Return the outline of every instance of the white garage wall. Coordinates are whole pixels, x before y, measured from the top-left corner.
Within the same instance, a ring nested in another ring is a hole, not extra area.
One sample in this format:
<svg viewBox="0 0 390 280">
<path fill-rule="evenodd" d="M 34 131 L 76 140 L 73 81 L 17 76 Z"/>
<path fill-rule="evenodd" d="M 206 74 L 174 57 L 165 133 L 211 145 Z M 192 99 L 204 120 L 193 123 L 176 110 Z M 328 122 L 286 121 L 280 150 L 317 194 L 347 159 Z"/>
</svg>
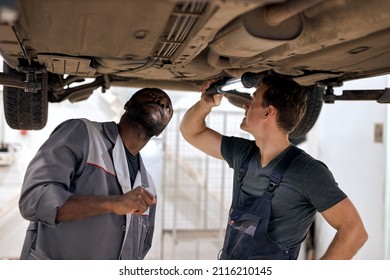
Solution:
<svg viewBox="0 0 390 280">
<path fill-rule="evenodd" d="M 321 114 L 315 128 L 311 132 L 308 138 L 308 151 L 314 156 L 321 160 L 329 167 L 340 186 L 352 200 L 360 213 L 369 235 L 369 240 L 353 259 L 385 259 L 388 254 L 385 249 L 386 239 L 388 235 L 386 230 L 388 217 L 386 210 L 388 203 L 386 187 L 388 183 L 386 150 L 388 138 L 386 134 L 387 128 L 387 117 L 388 105 L 379 104 L 375 101 L 336 101 L 335 104 L 324 104 Z M 317 221 L 316 239 L 317 243 L 316 257 L 320 257 L 326 250 L 334 235 L 335 231 L 319 215 Z M 384 76 L 345 83 L 342 88 L 335 88 L 335 94 L 340 95 L 342 89 L 383 89 L 389 85 L 388 76 Z M 374 142 L 375 125 L 383 126 L 384 132 L 383 142 Z"/>
</svg>

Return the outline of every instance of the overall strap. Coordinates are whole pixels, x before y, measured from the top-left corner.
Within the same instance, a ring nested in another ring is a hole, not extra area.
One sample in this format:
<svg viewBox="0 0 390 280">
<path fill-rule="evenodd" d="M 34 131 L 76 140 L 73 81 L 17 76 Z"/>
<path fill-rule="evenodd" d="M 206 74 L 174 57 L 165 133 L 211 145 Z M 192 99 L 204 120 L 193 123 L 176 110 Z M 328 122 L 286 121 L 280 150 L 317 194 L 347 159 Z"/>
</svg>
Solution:
<svg viewBox="0 0 390 280">
<path fill-rule="evenodd" d="M 249 152 L 245 158 L 239 170 L 238 179 L 238 181 L 241 185 L 243 179 L 246 174 L 248 167 L 249 162 L 251 157 L 253 154 L 258 148 L 256 145 L 257 144 L 253 144 Z"/>
<path fill-rule="evenodd" d="M 294 145 L 286 152 L 286 153 L 274 169 L 270 177 L 269 185 L 267 189 L 267 191 L 271 192 L 272 193 L 279 185 L 282 179 L 284 173 L 287 169 L 290 164 L 302 151 Z"/>
</svg>

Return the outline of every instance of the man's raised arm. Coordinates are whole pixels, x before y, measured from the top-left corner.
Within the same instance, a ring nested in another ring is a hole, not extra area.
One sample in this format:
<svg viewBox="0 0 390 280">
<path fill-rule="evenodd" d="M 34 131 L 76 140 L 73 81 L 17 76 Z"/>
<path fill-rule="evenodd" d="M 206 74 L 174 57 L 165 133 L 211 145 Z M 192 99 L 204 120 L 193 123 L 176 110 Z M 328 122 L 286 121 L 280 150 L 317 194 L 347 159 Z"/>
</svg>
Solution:
<svg viewBox="0 0 390 280">
<path fill-rule="evenodd" d="M 220 151 L 222 136 L 220 133 L 207 127 L 205 120 L 207 116 L 211 111 L 212 108 L 220 105 L 223 94 L 215 94 L 210 96 L 205 94 L 205 90 L 210 85 L 210 81 L 202 86 L 202 93 L 201 100 L 199 101 L 188 110 L 181 121 L 180 127 L 180 131 L 185 140 L 198 149 L 213 157 L 223 159 Z"/>
</svg>

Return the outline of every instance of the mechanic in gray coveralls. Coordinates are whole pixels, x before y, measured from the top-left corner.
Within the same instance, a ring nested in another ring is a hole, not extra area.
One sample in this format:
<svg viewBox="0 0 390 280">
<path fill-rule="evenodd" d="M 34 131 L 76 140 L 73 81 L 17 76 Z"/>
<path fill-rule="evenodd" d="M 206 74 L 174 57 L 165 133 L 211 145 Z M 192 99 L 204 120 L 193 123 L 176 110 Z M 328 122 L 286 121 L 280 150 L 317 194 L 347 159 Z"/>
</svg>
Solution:
<svg viewBox="0 0 390 280">
<path fill-rule="evenodd" d="M 144 88 L 134 94 L 124 107 L 125 111 L 118 124 L 114 122 L 95 122 L 84 119 L 67 120 L 58 126 L 39 150 L 29 165 L 26 172 L 19 204 L 20 211 L 23 217 L 30 221 L 20 259 L 102 259 L 143 259 L 151 247 L 152 242 L 157 198 L 155 186 L 150 175 L 146 170 L 140 155 L 141 150 L 153 136 L 159 135 L 168 124 L 173 114 L 171 100 L 164 91 L 154 88 Z"/>
</svg>

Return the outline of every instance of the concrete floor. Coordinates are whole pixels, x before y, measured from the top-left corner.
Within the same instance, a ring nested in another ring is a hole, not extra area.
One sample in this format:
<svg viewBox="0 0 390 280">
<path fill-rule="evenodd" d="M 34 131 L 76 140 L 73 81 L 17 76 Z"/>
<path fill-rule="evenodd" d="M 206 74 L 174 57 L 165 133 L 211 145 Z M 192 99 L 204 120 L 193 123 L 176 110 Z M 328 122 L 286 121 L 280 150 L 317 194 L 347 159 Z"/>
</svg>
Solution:
<svg viewBox="0 0 390 280">
<path fill-rule="evenodd" d="M 13 147 L 17 149 L 14 154 L 14 162 L 10 165 L 0 165 L 0 248 L 0 259 L 11 259 L 18 258 L 21 250 L 28 222 L 21 217 L 18 207 L 18 202 L 25 169 L 27 164 L 31 157 L 31 146 L 26 144 L 14 146 Z M 17 132 L 13 132 L 12 138 L 20 138 L 19 144 L 30 140 L 30 136 L 24 136 Z"/>
</svg>

